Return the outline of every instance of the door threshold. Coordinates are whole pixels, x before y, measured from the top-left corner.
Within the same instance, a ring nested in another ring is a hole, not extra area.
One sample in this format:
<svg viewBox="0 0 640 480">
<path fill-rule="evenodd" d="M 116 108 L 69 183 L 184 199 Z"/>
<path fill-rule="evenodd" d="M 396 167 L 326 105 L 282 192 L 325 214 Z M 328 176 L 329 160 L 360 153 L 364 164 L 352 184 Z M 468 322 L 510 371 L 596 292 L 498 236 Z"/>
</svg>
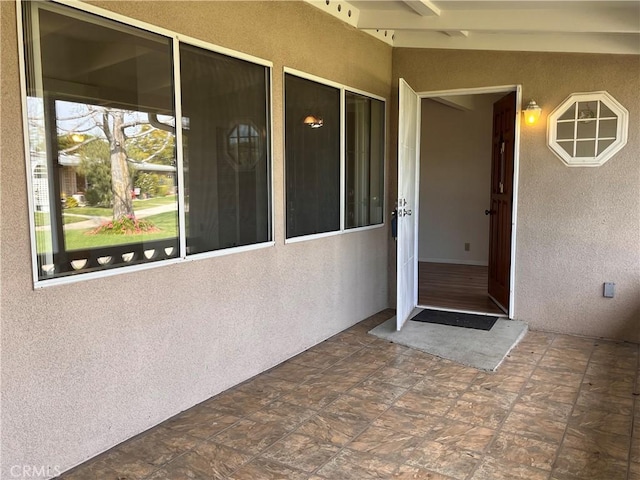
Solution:
<svg viewBox="0 0 640 480">
<path fill-rule="evenodd" d="M 507 318 L 508 320 L 508 315 L 504 313 L 494 313 L 479 311 L 460 309 L 450 308 L 438 306 L 430 305 L 423 305 L 419 304 L 416 308 L 426 309 L 449 312 L 471 314 L 487 316 L 494 316 L 500 318 Z"/>
</svg>

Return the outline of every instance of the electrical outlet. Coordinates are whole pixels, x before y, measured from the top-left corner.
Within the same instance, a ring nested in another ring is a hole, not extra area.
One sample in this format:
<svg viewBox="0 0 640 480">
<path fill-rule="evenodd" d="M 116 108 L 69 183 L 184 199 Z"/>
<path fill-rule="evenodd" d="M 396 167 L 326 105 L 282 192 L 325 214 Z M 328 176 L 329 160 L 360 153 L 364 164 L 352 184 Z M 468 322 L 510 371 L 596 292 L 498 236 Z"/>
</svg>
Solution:
<svg viewBox="0 0 640 480">
<path fill-rule="evenodd" d="M 465 243 L 464 246 L 464 250 L 466 251 L 470 251 L 470 243 Z"/>
<path fill-rule="evenodd" d="M 603 290 L 603 296 L 606 298 L 613 298 L 615 293 L 615 283 L 611 283 L 607 282 L 608 283 L 604 283 Z"/>
</svg>

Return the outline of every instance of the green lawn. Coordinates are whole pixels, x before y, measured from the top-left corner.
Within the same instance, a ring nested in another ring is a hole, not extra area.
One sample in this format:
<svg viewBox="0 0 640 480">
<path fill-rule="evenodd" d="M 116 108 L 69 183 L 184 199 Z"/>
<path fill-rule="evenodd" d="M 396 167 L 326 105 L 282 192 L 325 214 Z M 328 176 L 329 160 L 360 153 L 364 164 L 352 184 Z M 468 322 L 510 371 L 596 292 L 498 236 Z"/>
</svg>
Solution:
<svg viewBox="0 0 640 480">
<path fill-rule="evenodd" d="M 88 230 L 69 230 L 65 232 L 65 242 L 68 250 L 75 250 L 132 243 L 170 238 L 175 238 L 178 236 L 177 221 L 177 212 L 167 212 L 147 217 L 145 219 L 151 221 L 161 231 L 154 233 L 131 235 L 87 234 Z"/>
<path fill-rule="evenodd" d="M 51 236 L 49 231 L 36 231 L 36 240 L 37 252 L 40 254 L 48 252 L 51 252 L 52 248 L 51 247 Z"/>
<path fill-rule="evenodd" d="M 87 206 L 83 207 L 78 207 L 68 208 L 63 210 L 63 214 L 72 214 L 89 216 L 112 217 L 114 211 L 110 208 L 98 207 L 90 207 Z"/>
<path fill-rule="evenodd" d="M 83 216 L 75 216 L 77 215 L 63 213 L 63 224 L 67 224 L 81 222 L 87 220 L 87 218 Z"/>
<path fill-rule="evenodd" d="M 170 195 L 172 196 L 158 197 L 142 200 L 133 200 L 134 211 L 139 211 L 145 209 L 165 205 L 176 204 L 176 195 Z M 112 208 L 84 206 L 86 207 L 76 207 L 65 209 L 63 210 L 63 214 L 73 214 L 91 216 L 112 217 L 113 213 Z"/>
<path fill-rule="evenodd" d="M 37 227 L 42 226 L 46 226 L 50 224 L 50 216 L 48 212 L 41 212 L 37 211 L 39 212 L 35 212 L 35 226 Z"/>
<path fill-rule="evenodd" d="M 157 197 L 146 199 L 138 199 L 133 201 L 134 209 L 150 208 L 153 207 L 171 204 L 177 204 L 177 195 L 169 195 L 171 196 Z"/>
<path fill-rule="evenodd" d="M 65 233 L 65 242 L 67 250 L 74 250 L 89 249 L 123 244 L 172 238 L 178 237 L 178 223 L 177 212 L 173 211 L 150 216 L 145 218 L 153 223 L 160 231 L 155 233 L 132 235 L 86 234 L 92 229 L 80 230 L 67 230 Z M 51 243 L 50 232 L 46 231 L 36 231 L 38 251 L 40 253 L 51 251 Z"/>
<path fill-rule="evenodd" d="M 36 227 L 41 227 L 50 225 L 50 214 L 45 212 L 35 212 L 35 223 Z M 79 216 L 72 214 L 67 214 L 66 211 L 63 215 L 63 224 L 67 224 L 80 222 L 88 219 L 84 216 Z"/>
</svg>

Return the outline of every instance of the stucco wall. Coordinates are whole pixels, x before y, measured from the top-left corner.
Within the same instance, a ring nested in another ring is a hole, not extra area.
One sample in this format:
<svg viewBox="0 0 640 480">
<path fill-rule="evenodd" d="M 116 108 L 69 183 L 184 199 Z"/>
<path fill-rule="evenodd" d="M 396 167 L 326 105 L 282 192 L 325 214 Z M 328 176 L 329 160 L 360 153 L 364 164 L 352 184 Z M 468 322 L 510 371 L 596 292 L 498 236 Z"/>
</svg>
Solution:
<svg viewBox="0 0 640 480">
<path fill-rule="evenodd" d="M 483 214 L 490 204 L 490 197 L 493 101 L 502 94 L 471 95 L 467 98 L 469 109 L 453 108 L 429 99 L 422 99 L 422 110 L 420 152 L 420 189 L 418 247 L 419 261 L 428 261 L 480 265 L 487 265 L 489 252 L 489 217 Z M 470 244 L 469 250 L 465 251 L 465 242 Z"/>
<path fill-rule="evenodd" d="M 516 265 L 515 318 L 529 323 L 530 328 L 640 342 L 640 95 L 640 57 L 627 55 L 606 55 L 406 49 L 393 49 L 393 92 L 397 88 L 398 78 L 403 77 L 418 92 L 477 87 L 522 84 L 524 102 L 534 98 L 544 110 L 539 123 L 532 127 L 523 126 L 521 132 Z M 626 147 L 600 168 L 568 168 L 546 147 L 546 116 L 571 93 L 606 90 L 629 110 L 629 138 Z M 603 282 L 616 282 L 616 296 L 612 299 L 602 298 Z M 392 171 L 389 180 L 393 198 L 395 194 L 396 172 Z"/>
<path fill-rule="evenodd" d="M 285 360 L 387 306 L 387 262 L 388 226 L 295 244 L 284 245 L 282 66 L 295 68 L 388 98 L 391 80 L 391 48 L 308 5 L 296 2 L 103 2 L 100 6 L 174 31 L 273 61 L 275 247 L 37 290 L 32 285 L 25 168 L 18 69 L 15 4 L 4 0 L 1 4 L 2 49 L 1 176 L 1 290 L 2 432 L 0 437 L 3 473 L 13 465 L 50 466 L 65 470 L 191 406 Z"/>
</svg>

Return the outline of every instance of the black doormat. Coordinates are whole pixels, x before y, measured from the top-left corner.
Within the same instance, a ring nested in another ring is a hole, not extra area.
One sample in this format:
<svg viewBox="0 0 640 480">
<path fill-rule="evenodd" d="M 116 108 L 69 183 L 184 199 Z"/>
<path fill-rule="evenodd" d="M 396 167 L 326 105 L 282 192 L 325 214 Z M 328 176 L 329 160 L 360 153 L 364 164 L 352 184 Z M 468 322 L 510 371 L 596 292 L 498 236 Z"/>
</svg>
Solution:
<svg viewBox="0 0 640 480">
<path fill-rule="evenodd" d="M 489 331 L 497 321 L 498 317 L 453 312 L 430 310 L 424 310 L 410 320 L 416 321 L 460 327 Z"/>
</svg>

